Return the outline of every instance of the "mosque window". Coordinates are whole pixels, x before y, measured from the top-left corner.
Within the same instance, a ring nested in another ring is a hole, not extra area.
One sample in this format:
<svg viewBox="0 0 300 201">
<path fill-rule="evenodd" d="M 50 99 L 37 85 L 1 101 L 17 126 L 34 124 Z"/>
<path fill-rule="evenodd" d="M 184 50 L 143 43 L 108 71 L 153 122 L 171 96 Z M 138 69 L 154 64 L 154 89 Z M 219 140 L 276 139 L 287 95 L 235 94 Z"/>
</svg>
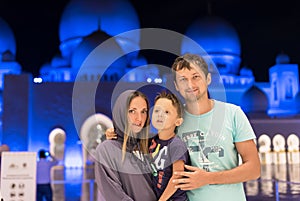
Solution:
<svg viewBox="0 0 300 201">
<path fill-rule="evenodd" d="M 69 72 L 65 71 L 63 74 L 63 80 L 66 81 L 70 81 L 71 80 L 71 76 Z"/>
<path fill-rule="evenodd" d="M 273 91 L 273 100 L 276 101 L 278 100 L 277 93 L 277 82 L 275 79 L 272 83 Z"/>
<path fill-rule="evenodd" d="M 51 71 L 50 77 L 50 81 L 55 81 L 56 77 L 56 75 L 52 72 Z"/>
<path fill-rule="evenodd" d="M 111 75 L 111 81 L 118 81 L 118 75 L 119 74 L 115 73 Z"/>
<path fill-rule="evenodd" d="M 293 79 L 290 78 L 286 79 L 285 84 L 285 99 L 286 99 L 288 100 L 293 98 L 293 85 L 292 80 Z"/>
<path fill-rule="evenodd" d="M 103 80 L 106 81 L 108 81 L 108 78 L 106 74 L 103 75 Z"/>
<path fill-rule="evenodd" d="M 7 50 L 3 52 L 2 55 L 2 61 L 14 61 L 15 60 L 15 56 L 13 54 L 10 50 Z"/>
<path fill-rule="evenodd" d="M 114 75 L 112 75 L 114 74 L 110 75 L 110 81 L 114 81 Z"/>
<path fill-rule="evenodd" d="M 226 67 L 226 64 L 222 63 L 216 63 L 217 68 L 222 69 L 226 69 L 227 65 Z"/>
</svg>

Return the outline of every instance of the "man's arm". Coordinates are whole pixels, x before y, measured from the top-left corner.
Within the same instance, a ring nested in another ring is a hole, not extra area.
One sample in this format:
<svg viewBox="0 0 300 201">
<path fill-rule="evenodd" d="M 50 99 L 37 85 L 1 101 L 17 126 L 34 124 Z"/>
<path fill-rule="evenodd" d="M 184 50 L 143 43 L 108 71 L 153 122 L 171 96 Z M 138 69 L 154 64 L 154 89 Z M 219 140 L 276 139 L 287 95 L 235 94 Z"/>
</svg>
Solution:
<svg viewBox="0 0 300 201">
<path fill-rule="evenodd" d="M 241 156 L 242 160 L 242 164 L 233 169 L 224 171 L 216 172 L 207 172 L 199 168 L 191 166 L 184 166 L 191 172 L 175 172 L 176 175 L 184 176 L 187 178 L 175 179 L 172 181 L 176 184 L 176 188 L 179 188 L 183 190 L 191 190 L 202 187 L 202 186 L 210 184 L 227 184 L 238 183 L 256 179 L 260 177 L 260 169 L 261 167 L 256 145 L 254 140 L 249 140 L 242 142 L 237 142 L 236 147 L 238 152 Z"/>
</svg>

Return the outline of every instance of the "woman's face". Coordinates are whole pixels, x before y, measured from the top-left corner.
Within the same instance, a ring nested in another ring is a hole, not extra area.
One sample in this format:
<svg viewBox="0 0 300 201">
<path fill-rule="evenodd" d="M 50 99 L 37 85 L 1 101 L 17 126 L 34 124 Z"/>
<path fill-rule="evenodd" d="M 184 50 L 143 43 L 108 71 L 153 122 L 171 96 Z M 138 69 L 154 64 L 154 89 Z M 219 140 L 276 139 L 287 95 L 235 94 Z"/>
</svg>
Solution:
<svg viewBox="0 0 300 201">
<path fill-rule="evenodd" d="M 135 134 L 141 131 L 144 126 L 148 116 L 148 111 L 147 104 L 144 98 L 140 97 L 136 97 L 131 100 L 128 110 L 128 118 L 129 130 L 133 132 Z"/>
</svg>

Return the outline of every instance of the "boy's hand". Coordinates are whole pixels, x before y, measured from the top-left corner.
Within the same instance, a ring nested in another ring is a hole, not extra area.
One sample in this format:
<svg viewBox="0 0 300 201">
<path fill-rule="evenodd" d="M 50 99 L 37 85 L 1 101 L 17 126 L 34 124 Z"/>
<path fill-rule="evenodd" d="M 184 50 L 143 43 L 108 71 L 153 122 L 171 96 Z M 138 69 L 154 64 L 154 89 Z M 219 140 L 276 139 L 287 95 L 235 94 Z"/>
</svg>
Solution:
<svg viewBox="0 0 300 201">
<path fill-rule="evenodd" d="M 110 140 L 115 139 L 117 139 L 117 136 L 115 132 L 114 134 L 114 128 L 110 128 L 105 131 L 106 139 Z"/>
</svg>

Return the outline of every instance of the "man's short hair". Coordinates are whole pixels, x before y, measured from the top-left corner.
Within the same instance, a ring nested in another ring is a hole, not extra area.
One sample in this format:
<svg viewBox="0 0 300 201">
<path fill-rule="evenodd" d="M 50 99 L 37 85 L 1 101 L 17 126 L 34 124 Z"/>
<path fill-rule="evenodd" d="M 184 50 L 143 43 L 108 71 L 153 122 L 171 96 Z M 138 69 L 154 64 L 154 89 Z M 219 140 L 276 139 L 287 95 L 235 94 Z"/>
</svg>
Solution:
<svg viewBox="0 0 300 201">
<path fill-rule="evenodd" d="M 207 76 L 209 72 L 207 63 L 202 56 L 196 54 L 186 53 L 181 56 L 177 57 L 172 65 L 172 71 L 174 76 L 174 80 L 176 78 L 175 75 L 176 71 L 181 70 L 187 68 L 189 71 L 192 67 L 190 65 L 191 63 L 197 66 L 204 72 L 205 76 Z"/>
</svg>

